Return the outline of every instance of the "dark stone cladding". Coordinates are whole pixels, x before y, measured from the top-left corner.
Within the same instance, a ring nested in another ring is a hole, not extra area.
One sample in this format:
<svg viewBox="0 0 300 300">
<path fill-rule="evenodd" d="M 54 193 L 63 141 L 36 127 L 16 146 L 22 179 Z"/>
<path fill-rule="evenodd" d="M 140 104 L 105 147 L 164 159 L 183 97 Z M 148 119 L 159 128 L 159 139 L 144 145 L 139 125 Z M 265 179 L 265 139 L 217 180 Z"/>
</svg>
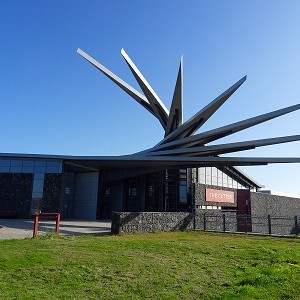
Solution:
<svg viewBox="0 0 300 300">
<path fill-rule="evenodd" d="M 30 217 L 30 213 L 32 193 L 33 174 L 9 173 L 0 173 L 0 218 L 4 217 L 27 218 Z"/>
<path fill-rule="evenodd" d="M 201 183 L 195 183 L 195 205 L 197 206 L 204 205 L 217 206 L 236 207 L 237 205 L 237 190 L 232 188 L 227 188 L 218 186 L 199 184 Z M 234 192 L 234 203 L 229 203 L 211 202 L 207 202 L 205 201 L 206 197 L 206 188 L 220 190 L 229 191 Z"/>
<path fill-rule="evenodd" d="M 49 174 L 45 174 L 44 179 L 43 198 L 41 210 L 44 213 L 54 213 L 60 212 L 60 207 L 62 188 L 62 174 L 55 174 L 47 173 Z"/>
<path fill-rule="evenodd" d="M 194 218 L 194 214 L 189 212 L 113 212 L 112 217 L 112 223 L 111 230 L 112 234 L 118 234 L 122 232 L 127 233 L 148 232 L 163 231 L 186 230 L 201 230 L 222 231 L 224 230 L 223 223 L 223 218 L 225 218 L 225 231 L 237 232 L 236 217 L 236 213 L 227 213 L 223 215 L 220 211 L 206 210 L 197 210 Z"/>
</svg>

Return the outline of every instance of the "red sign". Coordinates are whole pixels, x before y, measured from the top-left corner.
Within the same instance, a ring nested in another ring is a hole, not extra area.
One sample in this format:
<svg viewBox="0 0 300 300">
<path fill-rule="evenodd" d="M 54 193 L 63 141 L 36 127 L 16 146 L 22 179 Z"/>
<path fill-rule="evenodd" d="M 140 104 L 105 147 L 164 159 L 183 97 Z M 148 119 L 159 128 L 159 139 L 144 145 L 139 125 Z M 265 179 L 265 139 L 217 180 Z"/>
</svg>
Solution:
<svg viewBox="0 0 300 300">
<path fill-rule="evenodd" d="M 234 203 L 234 192 L 222 190 L 208 189 L 206 189 L 206 201 L 209 202 L 213 202 L 230 203 Z"/>
</svg>

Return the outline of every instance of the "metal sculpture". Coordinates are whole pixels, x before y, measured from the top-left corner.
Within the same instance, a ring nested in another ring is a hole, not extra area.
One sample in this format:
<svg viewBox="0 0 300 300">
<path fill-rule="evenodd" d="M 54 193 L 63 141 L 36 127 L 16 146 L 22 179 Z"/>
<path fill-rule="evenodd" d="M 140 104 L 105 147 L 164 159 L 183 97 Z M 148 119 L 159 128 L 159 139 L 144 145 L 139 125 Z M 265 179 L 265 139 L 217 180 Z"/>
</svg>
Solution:
<svg viewBox="0 0 300 300">
<path fill-rule="evenodd" d="M 149 163 L 156 166 L 172 167 L 176 166 L 181 167 L 215 166 L 219 168 L 225 166 L 231 168 L 231 172 L 240 172 L 232 166 L 264 165 L 271 163 L 300 163 L 300 158 L 279 158 L 269 157 L 265 158 L 253 157 L 223 157 L 218 155 L 252 149 L 259 147 L 295 141 L 300 141 L 300 135 L 272 138 L 248 141 L 215 145 L 206 145 L 211 142 L 267 121 L 300 109 L 300 104 L 295 105 L 257 116 L 241 121 L 197 134 L 195 134 L 201 127 L 226 101 L 246 80 L 246 76 L 241 79 L 188 120 L 183 123 L 182 113 L 183 71 L 183 59 L 181 59 L 170 111 L 166 107 L 125 51 L 123 48 L 121 53 L 133 74 L 143 93 L 143 95 L 86 53 L 80 49 L 76 51 L 84 58 L 104 74 L 158 119 L 165 131 L 165 137 L 158 144 L 151 148 L 135 154 L 111 158 L 110 159 L 115 162 L 119 161 L 118 166 L 122 165 L 123 161 L 125 166 L 130 161 L 135 161 L 137 166 L 149 166 Z M 108 157 L 104 158 L 97 157 L 104 162 Z"/>
</svg>

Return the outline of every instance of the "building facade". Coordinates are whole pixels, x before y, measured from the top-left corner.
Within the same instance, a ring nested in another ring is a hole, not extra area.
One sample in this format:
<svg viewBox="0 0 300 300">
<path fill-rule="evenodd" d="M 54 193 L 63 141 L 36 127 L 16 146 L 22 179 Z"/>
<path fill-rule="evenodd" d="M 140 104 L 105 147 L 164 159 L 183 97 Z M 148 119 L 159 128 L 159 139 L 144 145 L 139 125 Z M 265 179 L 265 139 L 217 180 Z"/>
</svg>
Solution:
<svg viewBox="0 0 300 300">
<path fill-rule="evenodd" d="M 89 161 L 89 167 L 76 163 L 68 158 L 36 155 L 1 155 L 0 160 L 0 217 L 29 218 L 38 212 L 60 212 L 64 218 L 90 219 L 110 219 L 112 211 L 144 211 L 148 212 L 157 211 L 192 211 L 195 207 L 194 188 L 196 184 L 213 185 L 217 187 L 222 187 L 236 189 L 254 189 L 260 187 L 252 181 L 247 182 L 245 178 L 234 179 L 216 168 L 208 167 L 199 168 L 163 169 L 153 170 L 153 168 L 135 169 L 97 169 L 97 161 Z M 94 163 L 94 169 L 89 168 Z"/>
<path fill-rule="evenodd" d="M 223 155 L 265 146 L 300 140 L 300 135 L 290 136 L 223 144 L 210 144 L 224 137 L 300 109 L 300 104 L 288 107 L 206 131 L 197 132 L 209 119 L 239 88 L 246 81 L 246 75 L 238 81 L 184 123 L 182 110 L 183 90 L 183 62 L 181 58 L 170 109 L 167 108 L 123 49 L 121 53 L 143 92 L 137 91 L 82 50 L 78 49 L 78 53 L 130 96 L 159 121 L 165 133 L 163 138 L 153 147 L 134 154 L 115 157 L 97 157 L 18 154 L 0 154 L 0 217 L 9 217 L 28 218 L 37 212 L 60 212 L 64 218 L 96 219 L 109 219 L 113 211 L 122 212 L 126 211 L 165 212 L 192 211 L 197 208 L 206 209 L 234 209 L 242 211 L 249 208 L 247 197 L 250 190 L 257 190 L 261 186 L 237 168 L 239 166 L 265 165 L 269 163 L 300 163 L 300 158 L 280 158 L 234 157 Z M 212 195 L 220 195 L 217 189 L 231 193 L 232 202 L 228 201 L 207 201 L 206 187 L 210 188 Z"/>
</svg>

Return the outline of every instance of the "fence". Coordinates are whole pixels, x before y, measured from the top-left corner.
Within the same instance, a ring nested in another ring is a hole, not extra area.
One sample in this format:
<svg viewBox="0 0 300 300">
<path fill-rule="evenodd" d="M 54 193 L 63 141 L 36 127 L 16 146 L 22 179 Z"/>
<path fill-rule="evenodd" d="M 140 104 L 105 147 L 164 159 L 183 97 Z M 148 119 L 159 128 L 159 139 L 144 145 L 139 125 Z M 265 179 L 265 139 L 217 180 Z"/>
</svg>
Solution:
<svg viewBox="0 0 300 300">
<path fill-rule="evenodd" d="M 239 232 L 267 235 L 271 235 L 286 236 L 295 235 L 300 233 L 300 218 L 296 216 L 292 217 L 274 216 L 237 215 L 236 212 L 209 212 L 202 210 L 194 213 L 182 212 L 133 212 L 113 213 L 112 222 L 112 233 L 117 234 L 121 232 L 129 233 L 138 232 L 169 231 L 176 230 L 197 230 L 223 232 L 230 232 L 234 233 Z"/>
<path fill-rule="evenodd" d="M 212 215 L 204 213 L 202 217 L 203 225 L 196 221 L 195 229 L 207 231 L 232 232 L 237 232 L 252 233 L 266 235 L 277 235 L 282 236 L 300 234 L 300 217 L 296 216 L 292 217 L 285 217 L 266 215 L 268 216 L 261 216 L 237 215 L 235 216 L 223 214 L 219 215 Z M 197 220 L 197 216 L 195 219 Z M 235 221 L 236 223 L 234 227 Z"/>
</svg>

